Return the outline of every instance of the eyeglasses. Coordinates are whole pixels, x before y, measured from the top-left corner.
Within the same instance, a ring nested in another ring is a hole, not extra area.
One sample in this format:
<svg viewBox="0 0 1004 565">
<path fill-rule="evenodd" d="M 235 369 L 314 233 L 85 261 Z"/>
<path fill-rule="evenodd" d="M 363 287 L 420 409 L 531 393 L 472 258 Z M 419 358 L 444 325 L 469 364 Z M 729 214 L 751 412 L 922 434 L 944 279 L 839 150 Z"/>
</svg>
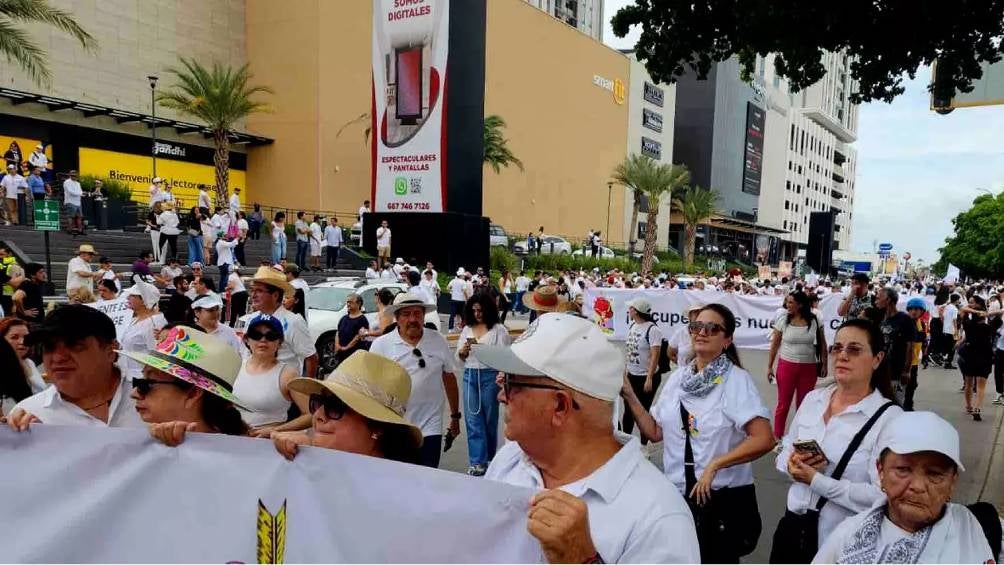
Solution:
<svg viewBox="0 0 1004 565">
<path fill-rule="evenodd" d="M 503 380 L 503 391 L 505 400 L 509 402 L 511 395 L 512 388 L 519 388 L 564 391 L 571 392 L 566 389 L 559 386 L 540 383 L 518 382 L 511 382 L 509 374 L 505 374 Z M 578 410 L 580 407 L 576 400 L 572 397 L 572 408 Z"/>
<path fill-rule="evenodd" d="M 689 333 L 692 335 L 699 335 L 703 333 L 709 336 L 714 336 L 725 331 L 725 327 L 720 324 L 712 322 L 707 322 L 691 321 L 688 326 Z"/>
<path fill-rule="evenodd" d="M 158 385 L 165 385 L 174 386 L 183 389 L 191 388 L 192 384 L 175 379 L 168 381 L 163 381 L 144 378 L 134 378 L 131 379 L 132 387 L 142 396 L 148 395 L 151 391 L 153 386 Z"/>
<path fill-rule="evenodd" d="M 856 344 L 849 344 L 846 346 L 838 343 L 829 347 L 829 353 L 834 356 L 840 355 L 846 353 L 849 358 L 855 358 L 865 353 L 865 348 Z"/>
<path fill-rule="evenodd" d="M 251 329 L 246 332 L 245 336 L 250 340 L 256 341 L 265 340 L 271 342 L 277 341 L 282 338 L 278 333 L 266 331 L 267 332 L 262 332 L 255 329 Z"/>
<path fill-rule="evenodd" d="M 426 366 L 426 362 L 421 351 L 417 348 L 412 350 L 412 354 L 419 358 L 418 363 L 419 367 L 424 369 Z"/>
<path fill-rule="evenodd" d="M 308 407 L 312 415 L 323 406 L 325 417 L 330 420 L 340 420 L 348 410 L 348 406 L 339 398 L 330 394 L 310 394 L 308 401 Z"/>
</svg>

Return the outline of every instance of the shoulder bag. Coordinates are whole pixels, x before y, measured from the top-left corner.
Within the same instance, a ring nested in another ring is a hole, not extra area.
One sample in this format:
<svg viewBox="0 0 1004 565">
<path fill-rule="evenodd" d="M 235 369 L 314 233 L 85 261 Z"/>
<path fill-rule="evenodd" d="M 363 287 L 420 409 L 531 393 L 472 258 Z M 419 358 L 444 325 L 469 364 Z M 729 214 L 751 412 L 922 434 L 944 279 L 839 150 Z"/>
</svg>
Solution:
<svg viewBox="0 0 1004 565">
<path fill-rule="evenodd" d="M 809 509 L 803 515 L 786 510 L 775 531 L 769 563 L 810 563 L 818 550 L 818 527 L 819 513 L 829 500 L 821 496 L 814 509 Z M 835 481 L 840 479 L 851 458 L 873 426 L 881 416 L 894 402 L 888 401 L 877 410 L 854 436 L 839 461 L 831 476 Z"/>
</svg>

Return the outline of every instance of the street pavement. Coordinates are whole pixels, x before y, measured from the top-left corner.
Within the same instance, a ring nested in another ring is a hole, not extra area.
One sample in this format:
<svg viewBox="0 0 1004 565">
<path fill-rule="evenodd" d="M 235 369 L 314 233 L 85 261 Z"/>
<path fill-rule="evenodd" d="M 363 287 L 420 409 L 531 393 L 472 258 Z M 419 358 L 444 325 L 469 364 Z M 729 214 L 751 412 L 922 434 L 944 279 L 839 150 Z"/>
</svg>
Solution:
<svg viewBox="0 0 1004 565">
<path fill-rule="evenodd" d="M 931 366 L 928 370 L 920 370 L 919 387 L 915 396 L 915 410 L 933 410 L 954 425 L 960 434 L 962 460 L 966 470 L 961 476 L 952 501 L 966 504 L 980 500 L 990 501 L 1001 508 L 1004 503 L 1004 440 L 1000 433 L 1004 408 L 991 404 L 994 395 L 993 379 L 991 375 L 983 408 L 983 422 L 976 422 L 965 412 L 960 373 Z M 763 564 L 768 561 L 774 530 L 785 509 L 787 491 L 790 481 L 774 468 L 775 456 L 769 453 L 754 463 L 754 476 L 763 528 L 757 549 L 743 561 Z M 753 376 L 765 405 L 772 414 L 776 401 L 776 387 L 766 381 L 766 351 L 740 350 L 740 357 L 744 366 Z M 462 425 L 461 436 L 443 456 L 440 468 L 464 473 L 468 467 L 466 433 Z M 661 469 L 661 443 L 659 448 L 653 450 L 651 460 Z M 504 405 L 500 410 L 500 443 L 504 442 Z M 525 317 L 508 323 L 509 328 L 525 327 Z M 462 395 L 463 389 L 461 376 L 457 375 Z M 794 408 L 789 415 L 789 423 L 794 414 Z"/>
</svg>

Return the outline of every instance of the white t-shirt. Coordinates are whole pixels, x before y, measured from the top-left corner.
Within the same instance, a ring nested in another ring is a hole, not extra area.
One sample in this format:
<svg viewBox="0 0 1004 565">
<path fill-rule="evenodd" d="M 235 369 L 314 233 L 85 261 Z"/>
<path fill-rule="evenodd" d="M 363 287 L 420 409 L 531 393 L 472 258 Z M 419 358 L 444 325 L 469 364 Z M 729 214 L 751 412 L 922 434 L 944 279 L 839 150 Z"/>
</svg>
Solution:
<svg viewBox="0 0 1004 565">
<path fill-rule="evenodd" d="M 691 439 L 696 475 L 700 479 L 706 466 L 714 459 L 730 451 L 747 438 L 744 426 L 754 418 L 761 417 L 769 420 L 770 414 L 763 403 L 750 374 L 742 368 L 734 366 L 706 396 L 699 397 L 683 393 L 681 383 L 684 366 L 675 370 L 666 381 L 650 412 L 663 431 L 663 468 L 667 477 L 682 493 L 685 488 L 684 455 L 685 440 L 680 409 L 681 401 L 691 416 Z M 712 488 L 735 487 L 751 484 L 753 479 L 751 462 L 718 470 L 712 484 Z"/>
<path fill-rule="evenodd" d="M 174 278 L 183 274 L 183 270 L 179 267 L 172 267 L 165 265 L 161 270 L 161 277 L 166 280 L 165 289 L 175 289 L 174 281 L 173 283 Z"/>
<path fill-rule="evenodd" d="M 313 222 L 309 225 L 310 233 L 311 231 L 310 240 L 311 244 L 317 245 L 321 245 L 323 234 L 320 226 L 317 222 Z"/>
<path fill-rule="evenodd" d="M 338 247 L 342 245 L 343 234 L 341 229 L 333 224 L 329 224 L 324 231 L 324 238 L 325 242 L 328 247 Z"/>
<path fill-rule="evenodd" d="M 217 253 L 217 266 L 228 265 L 232 265 L 236 262 L 233 251 L 239 242 L 236 240 L 227 241 L 221 238 L 216 241 L 215 245 Z"/>
<path fill-rule="evenodd" d="M 241 206 L 240 199 L 238 194 L 235 193 L 231 195 L 229 201 L 229 205 L 231 212 L 235 214 L 241 210 Z"/>
<path fill-rule="evenodd" d="M 92 272 L 90 264 L 78 255 L 70 260 L 68 264 L 67 276 L 65 288 L 68 291 L 75 288 L 86 287 L 93 290 L 92 278 L 80 277 L 76 273 L 80 271 Z"/>
<path fill-rule="evenodd" d="M 424 437 L 444 434 L 443 415 L 446 405 L 446 399 L 443 378 L 444 373 L 456 374 L 457 370 L 455 358 L 442 334 L 431 330 L 425 330 L 417 346 L 413 346 L 402 339 L 399 332 L 395 331 L 377 338 L 371 346 L 370 352 L 381 355 L 398 363 L 407 371 L 411 378 L 411 395 L 406 408 L 405 418 L 421 429 Z M 419 359 L 425 359 L 425 368 L 419 366 Z M 416 349 L 422 353 L 421 358 L 412 351 Z"/>
<path fill-rule="evenodd" d="M 239 218 L 237 222 L 238 229 L 242 235 L 246 236 L 249 232 L 250 228 L 248 221 L 244 218 Z"/>
<path fill-rule="evenodd" d="M 957 307 L 950 303 L 945 305 L 943 316 L 943 333 L 951 335 L 956 332 L 956 323 L 958 318 L 959 312 Z"/>
<path fill-rule="evenodd" d="M 374 280 L 380 278 L 380 273 L 379 273 L 371 267 L 367 267 L 365 274 L 365 278 L 368 280 Z"/>
<path fill-rule="evenodd" d="M 64 196 L 64 203 L 79 206 L 81 205 L 82 188 L 79 182 L 71 179 L 66 179 L 63 184 Z"/>
<path fill-rule="evenodd" d="M 48 162 L 48 159 L 44 152 L 40 152 L 36 150 L 31 153 L 29 159 L 29 163 L 34 167 L 39 167 L 44 170 L 47 166 Z"/>
<path fill-rule="evenodd" d="M 435 299 L 440 295 L 440 289 L 438 283 L 434 278 L 430 280 L 423 277 L 419 285 L 427 294 L 433 298 L 432 304 L 436 303 Z"/>
<path fill-rule="evenodd" d="M 799 326 L 789 325 L 787 321 L 787 315 L 783 314 L 776 319 L 773 329 L 782 335 L 779 350 L 780 358 L 790 363 L 809 364 L 816 364 L 816 341 L 818 326 L 816 319 L 812 320 L 808 326 Z"/>
<path fill-rule="evenodd" d="M 198 200 L 198 207 L 203 208 L 209 209 L 212 207 L 210 198 L 207 192 L 203 189 L 199 191 Z"/>
<path fill-rule="evenodd" d="M 626 366 L 628 373 L 635 375 L 647 375 L 653 347 L 660 347 L 662 339 L 662 333 L 658 326 L 652 322 L 631 323 L 625 342 L 626 356 Z"/>
<path fill-rule="evenodd" d="M 363 215 L 370 212 L 369 208 L 365 206 L 361 206 L 358 211 L 358 216 L 360 220 L 362 219 Z"/>
<path fill-rule="evenodd" d="M 456 277 L 447 284 L 447 289 L 450 293 L 452 301 L 466 301 L 465 291 L 467 287 L 466 280 Z"/>
<path fill-rule="evenodd" d="M 18 189 L 23 186 L 27 186 L 25 179 L 21 176 L 15 173 L 16 174 L 6 174 L 0 182 L 0 186 L 4 189 L 5 197 L 9 199 L 17 199 Z"/>
<path fill-rule="evenodd" d="M 303 220 L 299 219 L 294 222 L 294 230 L 296 234 L 296 241 L 307 242 L 309 241 L 309 235 L 302 232 L 309 230 L 308 224 Z"/>
<path fill-rule="evenodd" d="M 515 287 L 517 292 L 523 292 L 527 291 L 530 283 L 530 279 L 526 276 L 520 275 L 515 280 Z"/>
<path fill-rule="evenodd" d="M 511 343 L 511 338 L 505 325 L 499 322 L 479 338 L 476 338 L 477 344 L 472 349 L 478 345 L 495 346 L 503 346 L 508 347 Z M 461 360 L 459 356 L 459 350 L 466 341 L 474 336 L 471 326 L 465 326 L 459 336 L 457 343 L 457 360 L 458 364 L 463 364 L 466 369 L 487 369 L 488 366 L 478 361 L 473 354 L 468 355 L 466 361 Z"/>
<path fill-rule="evenodd" d="M 391 243 L 391 232 L 390 228 L 385 228 L 381 227 L 376 230 L 377 243 L 378 247 L 390 247 Z"/>
</svg>

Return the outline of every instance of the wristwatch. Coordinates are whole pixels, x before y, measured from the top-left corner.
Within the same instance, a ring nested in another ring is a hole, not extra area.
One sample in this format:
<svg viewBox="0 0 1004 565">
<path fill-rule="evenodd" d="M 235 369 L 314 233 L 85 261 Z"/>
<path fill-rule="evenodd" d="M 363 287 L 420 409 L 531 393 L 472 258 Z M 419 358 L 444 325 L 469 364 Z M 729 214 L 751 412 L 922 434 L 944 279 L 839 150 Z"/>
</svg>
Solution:
<svg viewBox="0 0 1004 565">
<path fill-rule="evenodd" d="M 461 412 L 455 412 L 450 415 L 451 420 L 452 419 L 458 420 L 460 419 L 462 415 Z"/>
</svg>

